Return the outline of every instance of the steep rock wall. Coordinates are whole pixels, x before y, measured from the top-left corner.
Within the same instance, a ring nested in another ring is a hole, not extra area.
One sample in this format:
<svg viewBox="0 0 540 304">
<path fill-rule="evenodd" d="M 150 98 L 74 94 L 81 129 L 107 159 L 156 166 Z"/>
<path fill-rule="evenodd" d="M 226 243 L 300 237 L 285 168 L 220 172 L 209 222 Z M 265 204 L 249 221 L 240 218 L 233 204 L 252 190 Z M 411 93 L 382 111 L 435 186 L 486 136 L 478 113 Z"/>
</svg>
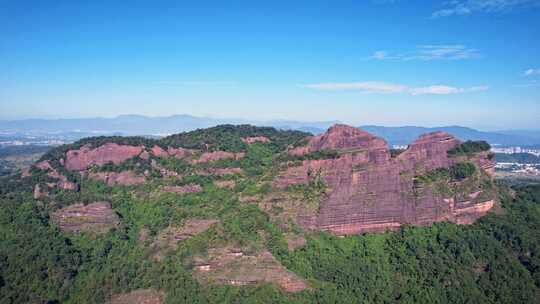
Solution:
<svg viewBox="0 0 540 304">
<path fill-rule="evenodd" d="M 359 129 L 343 125 L 336 125 L 320 136 L 312 137 L 306 146 L 293 149 L 289 153 L 293 155 L 300 155 L 326 149 L 336 149 L 340 154 L 336 159 L 304 160 L 300 166 L 289 167 L 275 179 L 275 184 L 279 187 L 284 188 L 290 185 L 308 183 L 314 176 L 313 172 L 318 172 L 326 185 L 326 192 L 321 196 L 318 214 L 308 217 L 299 218 L 299 222 L 306 228 L 324 230 L 340 235 L 395 229 L 404 224 L 425 225 L 444 220 L 460 223 L 471 223 L 490 209 L 493 204 L 492 199 L 482 202 L 460 202 L 449 194 L 441 194 L 434 186 L 414 184 L 415 177 L 437 168 L 447 168 L 464 159 L 448 157 L 447 151 L 461 143 L 458 139 L 444 132 L 436 132 L 423 135 L 411 144 L 406 151 L 394 158 L 390 158 L 390 152 L 385 141 Z M 481 168 L 486 168 L 492 165 L 485 155 L 480 154 L 469 160 Z"/>
</svg>

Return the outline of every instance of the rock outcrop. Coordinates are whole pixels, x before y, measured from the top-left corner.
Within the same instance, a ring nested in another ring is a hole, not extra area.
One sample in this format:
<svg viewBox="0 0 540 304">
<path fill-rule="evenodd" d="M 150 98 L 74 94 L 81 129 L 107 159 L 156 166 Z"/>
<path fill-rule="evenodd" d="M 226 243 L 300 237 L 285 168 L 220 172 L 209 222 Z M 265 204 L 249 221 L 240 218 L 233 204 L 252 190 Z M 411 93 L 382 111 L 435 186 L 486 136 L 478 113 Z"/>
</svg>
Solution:
<svg viewBox="0 0 540 304">
<path fill-rule="evenodd" d="M 108 186 L 119 185 L 134 185 L 143 184 L 145 181 L 145 177 L 141 175 L 137 175 L 135 172 L 128 170 L 129 171 L 115 172 L 105 172 L 89 173 L 88 176 L 90 179 L 97 180 L 105 182 Z"/>
<path fill-rule="evenodd" d="M 284 236 L 288 246 L 289 251 L 292 251 L 303 246 L 307 243 L 306 239 L 302 236 L 300 235 L 296 235 L 292 233 L 288 233 Z"/>
<path fill-rule="evenodd" d="M 144 148 L 143 146 L 120 145 L 115 143 L 107 143 L 95 148 L 91 148 L 88 144 L 77 150 L 69 150 L 66 154 L 66 158 L 64 161 L 64 165 L 68 170 L 77 171 L 81 171 L 86 169 L 93 165 L 99 166 L 111 162 L 117 165 L 129 159 L 139 155 L 143 152 Z"/>
<path fill-rule="evenodd" d="M 128 293 L 118 294 L 113 295 L 110 300 L 109 304 L 159 304 L 163 303 L 164 296 L 163 292 L 152 289 L 138 289 Z"/>
<path fill-rule="evenodd" d="M 237 160 L 242 158 L 245 154 L 242 152 L 237 153 L 222 151 L 216 151 L 214 152 L 206 152 L 200 155 L 201 156 L 197 159 L 193 160 L 193 163 L 201 163 L 214 161 L 222 159 L 233 159 Z"/>
<path fill-rule="evenodd" d="M 107 232 L 109 229 L 117 226 L 119 222 L 119 217 L 112 209 L 110 203 L 106 202 L 96 202 L 86 205 L 79 203 L 60 209 L 50 215 L 52 219 L 59 227 L 62 231 L 103 233 Z"/>
<path fill-rule="evenodd" d="M 241 168 L 235 167 L 230 167 L 228 168 L 209 168 L 203 171 L 199 172 L 199 174 L 204 175 L 213 175 L 220 176 L 238 174 L 243 174 L 243 170 Z"/>
<path fill-rule="evenodd" d="M 213 182 L 214 185 L 219 188 L 225 188 L 232 189 L 236 186 L 236 182 L 233 180 L 218 180 Z"/>
<path fill-rule="evenodd" d="M 167 147 L 167 150 L 166 150 L 156 145 L 152 147 L 151 151 L 154 156 L 160 157 L 164 157 L 173 156 L 179 159 L 183 159 L 189 157 L 193 155 L 194 151 L 192 150 L 181 148 Z"/>
<path fill-rule="evenodd" d="M 155 252 L 153 258 L 158 261 L 162 259 L 162 258 L 168 250 L 176 248 L 176 246 L 179 242 L 201 233 L 205 231 L 218 222 L 216 219 L 187 219 L 181 227 L 170 226 L 160 232 L 152 245 Z"/>
<path fill-rule="evenodd" d="M 59 180 L 54 184 L 48 184 L 48 187 L 51 188 L 58 187 L 56 188 L 67 190 L 77 190 L 79 186 L 75 183 L 69 181 L 67 177 L 61 174 L 55 169 L 51 166 L 49 162 L 45 160 L 37 163 L 34 166 L 42 170 L 47 171 L 47 175 L 52 178 Z"/>
<path fill-rule="evenodd" d="M 382 139 L 374 136 L 360 129 L 341 124 L 337 124 L 329 128 L 327 132 L 311 138 L 306 146 L 296 148 L 288 152 L 293 155 L 302 155 L 310 152 L 314 152 L 324 150 L 334 150 L 349 151 L 367 149 L 375 151 L 376 150 L 388 150 L 386 142 Z"/>
<path fill-rule="evenodd" d="M 253 254 L 245 254 L 241 250 L 234 248 L 213 248 L 208 250 L 208 258 L 200 258 L 195 261 L 194 275 L 197 280 L 204 283 L 213 283 L 238 286 L 259 284 L 260 283 L 272 283 L 277 285 L 287 292 L 299 292 L 309 287 L 302 279 L 292 272 L 289 271 L 278 262 L 269 251 L 264 251 Z"/>
<path fill-rule="evenodd" d="M 163 189 L 164 192 L 176 193 L 180 194 L 189 193 L 197 193 L 202 191 L 203 190 L 201 186 L 197 184 L 186 184 L 188 185 L 178 186 L 165 186 Z"/>
<path fill-rule="evenodd" d="M 266 137 L 264 136 L 251 136 L 253 137 L 248 137 L 242 138 L 243 143 L 252 144 L 256 142 L 258 142 L 267 143 L 271 141 Z"/>
<path fill-rule="evenodd" d="M 289 167 L 274 181 L 278 187 L 285 188 L 290 185 L 307 183 L 318 175 L 325 183 L 326 189 L 321 197 L 318 213 L 311 216 L 302 216 L 297 219 L 305 228 L 325 230 L 340 235 L 395 229 L 404 224 L 426 225 L 439 221 L 452 221 L 458 223 L 470 223 L 487 212 L 493 204 L 493 199 L 460 201 L 457 196 L 449 193 L 441 193 L 434 186 L 415 183 L 415 177 L 438 168 L 448 168 L 464 159 L 448 157 L 447 151 L 459 144 L 459 140 L 444 132 L 438 132 L 422 135 L 403 152 L 393 159 L 384 140 L 359 129 L 343 125 L 332 126 L 326 133 L 311 138 L 306 146 L 296 148 L 288 152 L 295 156 L 327 149 L 336 150 L 340 153 L 337 158 L 328 159 L 304 160 L 300 166 Z M 472 161 L 480 168 L 488 168 L 492 163 L 485 156 L 477 155 L 468 161 Z M 480 188 L 473 191 L 484 191 Z"/>
<path fill-rule="evenodd" d="M 39 199 L 43 197 L 47 197 L 48 196 L 48 192 L 44 191 L 40 185 L 39 183 L 37 184 L 35 184 L 33 192 L 33 198 L 35 199 Z"/>
</svg>

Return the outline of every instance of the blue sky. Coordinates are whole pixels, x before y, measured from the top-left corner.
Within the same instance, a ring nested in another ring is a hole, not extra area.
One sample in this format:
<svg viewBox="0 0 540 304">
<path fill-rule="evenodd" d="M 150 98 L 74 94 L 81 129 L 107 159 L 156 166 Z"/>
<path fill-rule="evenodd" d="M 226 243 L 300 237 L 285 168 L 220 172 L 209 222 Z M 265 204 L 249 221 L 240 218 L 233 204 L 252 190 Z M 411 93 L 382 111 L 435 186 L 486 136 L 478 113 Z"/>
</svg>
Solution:
<svg viewBox="0 0 540 304">
<path fill-rule="evenodd" d="M 405 1 L 401 0 L 346 1 L 170 1 L 48 1 L 0 0 L 0 119 L 114 116 L 122 114 L 138 114 L 160 116 L 176 114 L 257 119 L 336 120 L 357 124 L 408 125 L 428 126 L 458 124 L 484 129 L 540 128 L 540 0 Z"/>
</svg>

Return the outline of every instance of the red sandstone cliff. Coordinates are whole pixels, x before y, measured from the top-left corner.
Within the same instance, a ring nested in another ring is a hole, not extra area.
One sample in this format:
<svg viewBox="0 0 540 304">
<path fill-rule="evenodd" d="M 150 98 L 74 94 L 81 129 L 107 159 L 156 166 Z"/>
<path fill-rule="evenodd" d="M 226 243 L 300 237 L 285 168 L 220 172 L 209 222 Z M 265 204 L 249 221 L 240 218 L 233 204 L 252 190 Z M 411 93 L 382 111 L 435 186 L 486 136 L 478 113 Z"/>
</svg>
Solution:
<svg viewBox="0 0 540 304">
<path fill-rule="evenodd" d="M 463 159 L 448 157 L 447 151 L 461 142 L 445 132 L 436 132 L 423 135 L 411 144 L 408 149 L 395 158 L 391 158 L 389 150 L 385 141 L 362 130 L 344 125 L 337 125 L 332 127 L 324 134 L 311 138 L 306 146 L 293 149 L 289 154 L 298 155 L 325 149 L 336 149 L 341 153 L 336 159 L 304 160 L 301 166 L 290 167 L 276 178 L 275 182 L 278 187 L 307 183 L 311 177 L 309 172 L 320 172 L 327 187 L 326 192 L 321 198 L 318 214 L 308 217 L 299 217 L 299 221 L 305 228 L 327 230 L 339 235 L 394 229 L 404 224 L 423 225 L 446 220 L 458 223 L 470 223 L 487 212 L 493 205 L 493 200 L 463 199 L 464 195 L 453 195 L 440 193 L 430 185 L 415 185 L 414 178 L 436 168 L 447 168 Z M 491 161 L 484 155 L 479 155 L 470 160 L 482 168 L 490 167 Z M 480 193 L 483 189 L 473 189 Z"/>
<path fill-rule="evenodd" d="M 81 171 L 86 169 L 92 165 L 103 165 L 109 162 L 111 162 L 118 165 L 126 160 L 139 155 L 145 149 L 141 146 L 121 145 L 114 143 L 108 143 L 93 149 L 90 146 L 86 145 L 77 150 L 70 150 L 66 153 L 66 157 L 64 164 L 68 170 Z"/>
<path fill-rule="evenodd" d="M 282 188 L 296 184 L 305 184 L 314 178 L 313 172 L 319 172 L 326 186 L 326 192 L 321 196 L 317 214 L 298 216 L 298 220 L 305 228 L 327 230 L 337 234 L 347 234 L 394 229 L 404 224 L 425 225 L 444 220 L 460 223 L 470 223 L 487 212 L 493 205 L 492 197 L 479 181 L 450 181 L 455 192 L 441 191 L 437 185 L 415 183 L 415 178 L 437 168 L 448 168 L 459 162 L 468 161 L 473 162 L 481 172 L 492 173 L 494 164 L 485 152 L 470 156 L 449 157 L 447 151 L 460 144 L 459 140 L 444 132 L 435 132 L 422 135 L 397 157 L 391 157 L 386 141 L 360 129 L 344 125 L 335 125 L 322 135 L 310 137 L 306 145 L 292 149 L 288 153 L 294 156 L 325 150 L 337 150 L 337 157 L 328 159 L 305 160 L 299 165 L 290 165 L 275 178 L 275 186 Z M 164 149 L 156 145 L 150 149 L 145 147 L 109 143 L 96 147 L 86 145 L 76 150 L 68 150 L 60 163 L 67 169 L 73 171 L 84 171 L 94 165 L 99 166 L 111 162 L 117 165 L 136 156 L 146 160 L 153 156 L 186 159 L 193 164 L 216 161 L 222 159 L 241 159 L 245 154 L 220 151 L 202 153 L 197 157 L 197 151 L 170 147 Z M 144 183 L 144 176 L 137 176 L 132 170 L 118 173 L 110 172 L 86 173 L 88 177 L 104 181 L 110 185 L 119 184 L 131 185 Z M 49 176 L 58 180 L 53 186 L 65 189 L 76 189 L 77 185 L 70 182 L 46 161 L 36 164 L 39 169 L 48 171 Z M 215 175 L 242 174 L 241 168 L 210 168 L 198 173 Z M 47 192 L 38 187 L 34 193 L 36 197 L 46 196 Z M 248 143 L 266 140 L 262 137 L 243 138 Z"/>
</svg>

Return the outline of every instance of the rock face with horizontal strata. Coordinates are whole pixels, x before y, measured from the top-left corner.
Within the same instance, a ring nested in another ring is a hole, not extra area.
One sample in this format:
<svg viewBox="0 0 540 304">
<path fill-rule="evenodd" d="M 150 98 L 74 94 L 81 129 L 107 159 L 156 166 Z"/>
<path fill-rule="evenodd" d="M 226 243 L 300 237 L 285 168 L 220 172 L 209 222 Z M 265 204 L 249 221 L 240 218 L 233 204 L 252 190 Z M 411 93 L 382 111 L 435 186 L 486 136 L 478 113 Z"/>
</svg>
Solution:
<svg viewBox="0 0 540 304">
<path fill-rule="evenodd" d="M 60 229 L 64 231 L 106 233 L 109 229 L 117 226 L 119 222 L 119 217 L 112 209 L 110 203 L 106 202 L 95 202 L 87 205 L 80 203 L 75 204 L 58 210 L 51 215 L 52 220 L 58 225 Z"/>
<path fill-rule="evenodd" d="M 187 219 L 181 227 L 174 226 L 170 226 L 161 231 L 152 245 L 155 252 L 153 258 L 158 261 L 162 259 L 167 250 L 176 248 L 177 244 L 182 241 L 208 230 L 211 226 L 218 223 L 219 221 L 215 219 Z"/>
<path fill-rule="evenodd" d="M 64 162 L 65 167 L 69 170 L 78 171 L 86 170 L 88 168 L 92 165 L 96 165 L 100 166 L 105 164 L 111 162 L 117 165 L 129 159 L 139 155 L 145 148 L 141 146 L 121 145 L 114 143 L 107 143 L 96 148 L 91 148 L 91 145 L 86 145 L 77 150 L 69 150 L 66 154 L 66 158 Z"/>
<path fill-rule="evenodd" d="M 310 152 L 314 152 L 322 150 L 340 150 L 363 149 L 368 149 L 372 150 L 381 149 L 387 149 L 387 143 L 382 139 L 374 136 L 360 129 L 341 124 L 337 124 L 329 128 L 327 132 L 311 138 L 306 146 L 296 148 L 288 152 L 293 155 L 302 155 Z"/>
<path fill-rule="evenodd" d="M 452 221 L 458 223 L 470 223 L 487 212 L 494 203 L 491 199 L 480 202 L 476 199 L 469 202 L 442 195 L 430 187 L 420 187 L 414 183 L 414 177 L 437 168 L 447 168 L 464 159 L 448 157 L 447 151 L 461 142 L 445 132 L 438 132 L 422 135 L 403 152 L 395 158 L 391 158 L 389 150 L 385 141 L 357 128 L 343 125 L 336 125 L 320 136 L 312 137 L 306 146 L 293 149 L 289 154 L 298 155 L 328 149 L 337 149 L 341 153 L 336 159 L 306 160 L 299 166 L 290 167 L 275 179 L 276 186 L 284 188 L 290 185 L 307 183 L 313 176 L 313 172 L 319 172 L 327 186 L 326 193 L 321 198 L 318 214 L 300 217 L 299 222 L 306 228 L 324 230 L 340 235 L 395 229 L 404 224 L 426 225 L 439 221 Z M 480 155 L 470 160 L 482 168 L 492 161 Z"/>
<path fill-rule="evenodd" d="M 289 271 L 278 262 L 270 252 L 266 250 L 252 254 L 245 254 L 240 250 L 233 248 L 212 248 L 208 250 L 208 257 L 199 259 L 195 262 L 194 277 L 201 282 L 228 285 L 242 286 L 263 283 L 272 283 L 277 285 L 287 292 L 298 292 L 309 288 L 306 282 L 292 272 Z"/>
</svg>

